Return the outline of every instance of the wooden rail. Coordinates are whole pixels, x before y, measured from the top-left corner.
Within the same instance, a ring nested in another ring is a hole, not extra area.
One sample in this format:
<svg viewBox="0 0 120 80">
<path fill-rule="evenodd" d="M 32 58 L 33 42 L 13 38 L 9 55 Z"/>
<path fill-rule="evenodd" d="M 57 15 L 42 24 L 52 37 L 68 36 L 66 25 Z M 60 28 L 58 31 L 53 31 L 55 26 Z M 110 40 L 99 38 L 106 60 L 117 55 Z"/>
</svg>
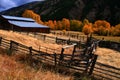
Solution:
<svg viewBox="0 0 120 80">
<path fill-rule="evenodd" d="M 57 44 L 68 44 L 68 45 L 71 45 L 71 44 L 76 43 L 78 48 L 80 48 L 81 45 L 84 45 L 86 41 L 86 37 L 85 36 L 81 36 L 79 35 L 79 38 L 77 40 L 74 40 L 69 38 L 68 39 L 65 39 L 65 38 L 60 38 L 60 37 L 53 37 L 53 36 L 48 36 L 48 35 L 42 33 L 27 33 L 27 32 L 20 32 L 20 34 L 25 34 L 25 35 L 28 35 L 32 37 L 36 38 L 41 40 L 49 42 L 50 41 L 51 44 L 53 42 L 53 43 L 57 43 Z M 80 39 L 79 39 L 80 38 Z"/>
<path fill-rule="evenodd" d="M 9 51 L 8 55 L 13 55 L 13 53 L 18 54 L 16 53 L 28 54 L 30 59 L 31 60 L 35 59 L 39 61 L 44 63 L 48 63 L 55 66 L 63 66 L 68 68 L 73 69 L 84 72 L 90 75 L 91 75 L 94 69 L 95 63 L 96 63 L 97 55 L 93 54 L 91 50 L 90 53 L 93 55 L 86 54 L 88 53 L 84 54 L 75 54 L 76 47 L 77 45 L 76 43 L 72 45 L 65 47 L 64 46 L 61 50 L 61 52 L 54 52 L 54 51 L 53 49 L 53 53 L 49 54 L 49 53 L 46 52 L 48 51 L 44 52 L 40 50 L 36 50 L 31 47 L 32 46 L 27 46 L 14 41 L 5 39 L 1 37 L 0 38 L 0 47 L 3 47 L 4 49 L 8 49 Z M 70 48 L 68 47 L 73 47 L 73 51 L 72 54 L 64 54 L 64 50 L 67 48 Z M 52 49 L 45 47 L 43 48 L 47 48 L 45 49 L 49 50 L 48 52 L 51 50 L 52 50 Z M 93 48 L 90 49 L 93 50 Z"/>
</svg>

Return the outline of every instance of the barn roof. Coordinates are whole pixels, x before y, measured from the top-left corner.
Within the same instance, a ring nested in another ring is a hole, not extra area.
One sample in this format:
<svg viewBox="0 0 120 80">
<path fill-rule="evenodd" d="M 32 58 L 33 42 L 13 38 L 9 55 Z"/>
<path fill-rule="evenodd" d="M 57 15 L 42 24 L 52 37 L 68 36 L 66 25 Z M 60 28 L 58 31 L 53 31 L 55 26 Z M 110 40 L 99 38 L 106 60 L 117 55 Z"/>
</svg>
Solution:
<svg viewBox="0 0 120 80">
<path fill-rule="evenodd" d="M 34 28 L 50 28 L 47 26 L 39 24 L 36 22 L 34 22 L 36 21 L 30 18 L 18 17 L 13 16 L 1 15 L 3 18 L 7 19 L 9 23 L 14 25 L 17 26 L 21 27 Z"/>
<path fill-rule="evenodd" d="M 26 27 L 31 28 L 29 27 L 34 28 L 32 27 L 37 28 L 48 28 L 48 26 L 42 25 L 35 22 L 30 22 L 18 21 L 13 21 L 9 20 L 8 22 L 11 24 L 21 27 Z"/>
<path fill-rule="evenodd" d="M 31 21 L 33 22 L 36 21 L 30 18 L 18 17 L 12 16 L 0 15 L 4 18 L 10 20 L 14 20 L 27 21 Z"/>
</svg>

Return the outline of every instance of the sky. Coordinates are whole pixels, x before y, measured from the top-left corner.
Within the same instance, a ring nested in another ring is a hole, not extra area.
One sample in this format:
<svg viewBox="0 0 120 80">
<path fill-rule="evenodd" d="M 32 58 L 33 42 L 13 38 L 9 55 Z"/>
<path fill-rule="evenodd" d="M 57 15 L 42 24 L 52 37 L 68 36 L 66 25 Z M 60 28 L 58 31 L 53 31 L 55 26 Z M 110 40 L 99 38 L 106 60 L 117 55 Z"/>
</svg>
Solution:
<svg viewBox="0 0 120 80">
<path fill-rule="evenodd" d="M 36 1 L 43 1 L 41 0 L 0 0 L 0 11 L 6 10 L 10 8 L 18 6 L 29 2 Z"/>
</svg>

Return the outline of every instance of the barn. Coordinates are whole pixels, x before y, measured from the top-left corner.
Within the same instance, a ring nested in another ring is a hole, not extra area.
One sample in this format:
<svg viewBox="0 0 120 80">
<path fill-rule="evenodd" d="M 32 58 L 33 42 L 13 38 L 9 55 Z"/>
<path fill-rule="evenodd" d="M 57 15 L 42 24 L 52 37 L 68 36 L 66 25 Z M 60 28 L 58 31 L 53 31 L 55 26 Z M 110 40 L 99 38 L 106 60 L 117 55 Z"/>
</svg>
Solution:
<svg viewBox="0 0 120 80">
<path fill-rule="evenodd" d="M 34 22 L 36 21 L 30 18 L 16 17 L 14 16 L 0 15 L 0 29 L 10 30 L 17 31 L 32 32 L 48 33 L 50 32 L 50 28 L 47 26 L 39 24 L 36 22 Z"/>
</svg>

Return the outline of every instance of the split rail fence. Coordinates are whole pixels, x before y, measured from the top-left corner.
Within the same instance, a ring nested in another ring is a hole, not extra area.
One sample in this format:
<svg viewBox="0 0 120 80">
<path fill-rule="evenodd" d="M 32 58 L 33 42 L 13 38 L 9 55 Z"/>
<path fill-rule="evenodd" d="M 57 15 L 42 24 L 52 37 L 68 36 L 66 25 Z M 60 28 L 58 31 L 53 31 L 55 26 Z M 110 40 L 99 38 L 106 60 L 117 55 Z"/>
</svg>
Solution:
<svg viewBox="0 0 120 80">
<path fill-rule="evenodd" d="M 49 48 L 46 48 L 48 52 L 52 51 L 50 55 L 49 53 L 43 51 L 32 49 L 34 48 L 30 47 L 27 46 L 14 41 L 5 39 L 1 37 L 0 38 L 0 47 L 2 47 L 2 48 L 7 50 L 8 51 L 8 55 L 18 54 L 22 53 L 23 54 L 29 55 L 29 58 L 31 58 L 31 60 L 34 59 L 40 62 L 45 63 L 49 63 L 51 65 L 55 65 L 53 66 L 57 67 L 61 66 L 66 67 L 73 70 L 77 70 L 77 71 L 91 75 L 93 71 L 97 58 L 97 55 L 93 54 L 93 49 L 96 48 L 92 45 L 86 48 L 79 52 L 81 54 L 76 54 L 76 46 L 75 44 L 71 44 L 72 47 L 73 45 L 73 50 L 72 54 L 64 54 L 65 49 L 70 47 L 69 45 L 66 47 L 64 47 L 60 50 L 62 51 L 54 52 L 55 51 Z"/>
<path fill-rule="evenodd" d="M 69 45 L 75 43 L 76 43 L 78 48 L 79 48 L 84 45 L 87 39 L 87 37 L 83 36 L 79 36 L 78 39 L 66 38 L 62 38 L 57 36 L 57 37 L 50 36 L 42 33 L 38 33 L 34 32 L 36 33 L 28 32 L 17 32 L 24 35 L 26 35 L 39 39 L 43 41 L 50 42 L 50 43 L 63 44 L 64 45 L 65 44 Z M 74 38 L 74 37 L 73 36 L 73 38 Z"/>
</svg>

